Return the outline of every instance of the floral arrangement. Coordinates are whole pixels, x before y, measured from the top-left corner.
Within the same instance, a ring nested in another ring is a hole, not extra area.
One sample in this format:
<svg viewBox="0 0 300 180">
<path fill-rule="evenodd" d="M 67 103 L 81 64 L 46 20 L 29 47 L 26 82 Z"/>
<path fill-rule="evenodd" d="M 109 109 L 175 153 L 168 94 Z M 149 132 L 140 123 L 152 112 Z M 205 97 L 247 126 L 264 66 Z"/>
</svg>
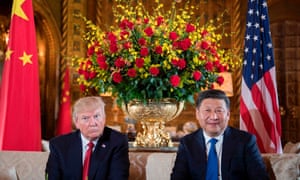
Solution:
<svg viewBox="0 0 300 180">
<path fill-rule="evenodd" d="M 199 19 L 193 17 L 195 7 L 188 5 L 178 9 L 175 4 L 180 2 L 173 1 L 171 8 L 167 11 L 164 11 L 163 4 L 156 0 L 157 7 L 150 14 L 139 0 L 135 5 L 127 1 L 118 0 L 118 5 L 114 6 L 114 10 L 115 25 L 113 25 L 106 31 L 97 26 L 90 21 L 83 17 L 87 29 L 84 35 L 84 40 L 88 43 L 87 57 L 75 58 L 75 65 L 78 69 L 79 76 L 78 81 L 82 91 L 86 92 L 92 89 L 96 90 L 99 94 L 108 92 L 117 97 L 117 103 L 126 103 L 132 100 L 140 100 L 146 102 L 150 99 L 159 100 L 163 98 L 173 98 L 179 101 L 187 101 L 194 104 L 194 94 L 204 89 L 213 88 L 213 83 L 222 84 L 224 80 L 222 76 L 218 76 L 219 72 L 228 71 L 230 66 L 229 61 L 232 55 L 232 53 L 220 47 L 220 42 L 227 34 L 222 31 L 223 26 L 220 19 L 211 20 L 203 26 L 198 23 Z"/>
</svg>

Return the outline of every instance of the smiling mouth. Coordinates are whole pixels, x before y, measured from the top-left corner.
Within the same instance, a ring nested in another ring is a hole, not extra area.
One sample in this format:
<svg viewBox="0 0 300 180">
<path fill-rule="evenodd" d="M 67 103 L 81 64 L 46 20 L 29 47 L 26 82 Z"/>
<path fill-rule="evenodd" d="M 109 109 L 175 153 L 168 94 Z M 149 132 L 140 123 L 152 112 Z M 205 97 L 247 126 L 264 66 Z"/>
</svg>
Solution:
<svg viewBox="0 0 300 180">
<path fill-rule="evenodd" d="M 218 123 L 208 123 L 208 125 L 214 126 L 218 125 Z"/>
</svg>

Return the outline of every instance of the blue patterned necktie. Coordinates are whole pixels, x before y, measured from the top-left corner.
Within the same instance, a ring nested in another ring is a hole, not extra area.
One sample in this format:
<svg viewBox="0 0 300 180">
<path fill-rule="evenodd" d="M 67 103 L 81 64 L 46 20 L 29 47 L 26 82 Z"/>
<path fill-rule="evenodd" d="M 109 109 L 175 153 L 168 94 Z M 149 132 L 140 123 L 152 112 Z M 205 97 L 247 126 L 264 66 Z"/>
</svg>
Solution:
<svg viewBox="0 0 300 180">
<path fill-rule="evenodd" d="M 214 138 L 212 138 L 208 141 L 210 142 L 210 150 L 208 154 L 207 168 L 206 173 L 206 180 L 218 180 L 218 159 L 216 151 L 215 145 L 218 140 Z"/>
</svg>

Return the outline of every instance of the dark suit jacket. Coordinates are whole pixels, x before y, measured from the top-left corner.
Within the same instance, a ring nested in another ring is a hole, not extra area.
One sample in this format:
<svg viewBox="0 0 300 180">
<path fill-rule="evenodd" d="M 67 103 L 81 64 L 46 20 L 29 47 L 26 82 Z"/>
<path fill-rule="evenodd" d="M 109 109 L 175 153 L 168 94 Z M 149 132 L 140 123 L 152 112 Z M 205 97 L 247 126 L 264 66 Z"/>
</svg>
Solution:
<svg viewBox="0 0 300 180">
<path fill-rule="evenodd" d="M 269 179 L 264 163 L 257 146 L 255 136 L 243 131 L 229 127 L 224 132 L 222 152 L 221 168 L 222 176 L 222 180 L 262 180 Z M 187 180 L 185 179 L 193 180 L 191 179 L 200 180 L 205 179 L 207 162 L 205 139 L 203 135 L 203 130 L 199 128 L 199 130 L 182 138 L 180 142 L 174 167 L 171 176 L 171 180 Z"/>
<path fill-rule="evenodd" d="M 129 168 L 128 145 L 127 137 L 124 135 L 107 127 L 105 127 L 103 134 L 99 139 L 96 146 L 91 158 L 89 176 L 88 180 L 104 180 L 108 179 L 121 180 L 127 180 L 129 176 Z M 83 165 L 82 158 L 82 143 L 79 130 L 68 134 L 56 137 L 50 140 L 50 153 L 46 167 L 46 171 L 49 180 L 58 180 L 62 179 L 67 180 L 82 180 L 82 169 Z"/>
</svg>

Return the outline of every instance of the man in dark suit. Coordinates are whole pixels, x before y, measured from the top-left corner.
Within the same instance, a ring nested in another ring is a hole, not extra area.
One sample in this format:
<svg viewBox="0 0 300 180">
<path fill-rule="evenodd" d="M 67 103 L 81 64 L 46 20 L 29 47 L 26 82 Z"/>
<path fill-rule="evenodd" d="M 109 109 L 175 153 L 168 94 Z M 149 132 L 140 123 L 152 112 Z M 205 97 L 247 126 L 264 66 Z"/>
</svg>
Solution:
<svg viewBox="0 0 300 180">
<path fill-rule="evenodd" d="M 46 175 L 49 180 L 57 180 L 61 179 L 70 180 L 104 180 L 108 179 L 121 180 L 127 180 L 129 176 L 129 168 L 128 145 L 127 137 L 121 133 L 104 126 L 106 119 L 105 114 L 104 103 L 100 97 L 92 96 L 88 97 L 83 97 L 76 102 L 73 107 L 73 122 L 78 130 L 65 135 L 56 137 L 50 140 L 50 153 L 46 167 Z M 83 176 L 83 168 L 86 154 L 90 154 L 88 151 L 89 148 L 92 150 L 89 162 L 89 166 L 87 175 Z M 93 146 L 88 148 L 88 144 L 92 144 Z"/>
<path fill-rule="evenodd" d="M 191 179 L 200 180 L 204 179 L 215 180 L 265 180 L 269 179 L 264 163 L 256 143 L 256 138 L 251 134 L 228 126 L 228 122 L 230 117 L 230 101 L 223 91 L 217 90 L 209 90 L 199 93 L 196 103 L 196 117 L 201 127 L 200 129 L 195 132 L 185 136 L 180 141 L 176 158 L 171 177 L 172 180 L 180 180 Z M 214 151 L 216 155 L 216 164 L 215 168 L 208 168 L 209 150 L 213 146 L 209 139 L 215 139 L 216 142 Z M 212 169 L 216 169 L 214 178 L 206 177 Z"/>
</svg>

